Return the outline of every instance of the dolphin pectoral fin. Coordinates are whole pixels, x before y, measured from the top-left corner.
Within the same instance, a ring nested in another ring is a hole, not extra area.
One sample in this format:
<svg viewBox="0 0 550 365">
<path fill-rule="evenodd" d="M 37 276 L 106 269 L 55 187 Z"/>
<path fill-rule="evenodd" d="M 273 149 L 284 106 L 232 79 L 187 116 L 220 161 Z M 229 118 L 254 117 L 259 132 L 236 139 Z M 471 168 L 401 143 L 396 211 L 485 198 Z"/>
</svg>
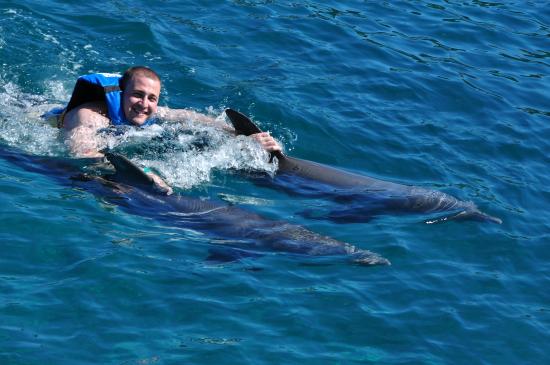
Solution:
<svg viewBox="0 0 550 365">
<path fill-rule="evenodd" d="M 236 262 L 246 258 L 258 258 L 264 256 L 259 253 L 237 248 L 231 247 L 217 247 L 209 249 L 209 254 L 206 260 L 207 262 L 218 263 L 225 263 Z"/>
<path fill-rule="evenodd" d="M 499 218 L 491 216 L 480 211 L 476 209 L 471 209 L 469 210 L 464 210 L 454 214 L 442 216 L 430 219 L 424 221 L 425 224 L 437 224 L 444 223 L 448 221 L 457 220 L 475 220 L 483 222 L 489 222 L 497 224 L 502 224 L 502 220 Z"/>
<path fill-rule="evenodd" d="M 502 224 L 503 220 L 497 217 L 491 216 L 487 214 L 480 212 L 479 216 L 480 220 L 489 222 L 497 224 Z"/>
</svg>

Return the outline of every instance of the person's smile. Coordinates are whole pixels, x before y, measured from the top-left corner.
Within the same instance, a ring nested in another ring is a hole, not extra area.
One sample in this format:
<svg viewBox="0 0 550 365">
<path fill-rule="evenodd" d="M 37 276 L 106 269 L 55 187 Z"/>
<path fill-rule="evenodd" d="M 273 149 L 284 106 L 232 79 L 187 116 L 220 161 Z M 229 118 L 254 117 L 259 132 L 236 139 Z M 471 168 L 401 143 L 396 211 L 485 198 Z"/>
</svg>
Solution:
<svg viewBox="0 0 550 365">
<path fill-rule="evenodd" d="M 160 93 L 160 82 L 143 75 L 135 75 L 128 83 L 127 87 L 123 92 L 123 105 L 125 116 L 128 121 L 136 125 L 142 125 L 156 113 L 158 101 Z"/>
</svg>

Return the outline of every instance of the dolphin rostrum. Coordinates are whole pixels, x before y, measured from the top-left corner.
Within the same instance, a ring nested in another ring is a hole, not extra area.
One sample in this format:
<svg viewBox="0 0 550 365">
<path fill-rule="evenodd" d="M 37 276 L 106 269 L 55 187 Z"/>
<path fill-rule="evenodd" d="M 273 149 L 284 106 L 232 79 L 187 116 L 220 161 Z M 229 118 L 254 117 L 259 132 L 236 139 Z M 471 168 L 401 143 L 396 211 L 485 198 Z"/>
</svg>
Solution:
<svg viewBox="0 0 550 365">
<path fill-rule="evenodd" d="M 247 256 L 255 256 L 273 251 L 312 256 L 341 256 L 357 264 L 368 265 L 389 264 L 388 260 L 374 253 L 308 230 L 303 227 L 285 222 L 266 219 L 257 214 L 232 206 L 212 201 L 178 195 L 165 196 L 154 191 L 151 178 L 124 156 L 113 153 L 105 153 L 106 157 L 117 171 L 104 177 L 80 173 L 85 164 L 95 160 L 85 159 L 55 158 L 31 155 L 10 147 L 0 144 L 0 158 L 5 160 L 28 171 L 42 173 L 65 185 L 72 186 L 76 185 L 108 200 L 130 213 L 149 217 L 172 226 L 181 226 L 210 234 L 217 238 L 222 238 L 225 243 L 221 249 L 216 250 L 215 259 L 228 261 Z M 220 251 L 226 256 L 221 257 Z"/>
<path fill-rule="evenodd" d="M 352 173 L 314 162 L 285 155 L 280 151 L 272 153 L 271 159 L 276 158 L 278 162 L 278 169 L 276 177 L 273 181 L 277 187 L 281 187 L 294 193 L 318 197 L 322 196 L 331 198 L 336 201 L 345 204 L 345 208 L 331 211 L 325 218 L 340 223 L 369 221 L 375 215 L 387 213 L 445 213 L 445 215 L 426 220 L 427 224 L 444 222 L 450 220 L 473 220 L 486 221 L 498 224 L 502 223 L 501 219 L 482 213 L 473 202 L 462 201 L 448 194 L 434 190 L 400 184 Z M 241 113 L 231 109 L 226 109 L 226 113 L 238 134 L 249 135 L 262 132 L 248 117 Z M 294 178 L 293 182 L 297 186 L 291 187 L 286 181 L 289 177 Z M 310 217 L 316 218 L 313 214 L 307 213 Z"/>
</svg>

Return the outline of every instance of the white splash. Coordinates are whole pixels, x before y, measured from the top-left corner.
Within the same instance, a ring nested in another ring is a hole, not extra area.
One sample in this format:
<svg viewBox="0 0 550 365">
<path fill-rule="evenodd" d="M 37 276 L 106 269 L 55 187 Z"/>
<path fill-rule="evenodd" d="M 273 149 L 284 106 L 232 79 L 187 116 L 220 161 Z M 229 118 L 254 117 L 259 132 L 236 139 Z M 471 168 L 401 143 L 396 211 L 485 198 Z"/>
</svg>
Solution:
<svg viewBox="0 0 550 365">
<path fill-rule="evenodd" d="M 41 114 L 54 105 L 46 105 L 47 100 L 44 96 L 29 94 L 22 92 L 17 85 L 11 82 L 6 83 L 0 78 L 0 140 L 4 143 L 20 148 L 30 153 L 46 155 L 53 155 L 64 153 L 65 148 L 62 142 L 59 141 L 59 130 L 53 127 L 40 118 Z"/>
<path fill-rule="evenodd" d="M 278 166 L 268 162 L 269 154 L 263 150 L 259 144 L 250 138 L 242 136 L 235 137 L 229 133 L 213 127 L 188 123 L 162 125 L 162 128 L 167 128 L 191 131 L 192 134 L 177 135 L 177 137 L 172 139 L 172 150 L 151 158 L 141 158 L 137 157 L 136 162 L 144 166 L 156 169 L 166 180 L 171 186 L 186 189 L 211 181 L 213 172 L 219 170 L 261 171 L 270 174 L 274 174 Z M 203 148 L 197 148 L 192 144 L 197 134 L 207 141 L 207 146 Z M 156 135 L 160 136 L 162 132 Z"/>
</svg>

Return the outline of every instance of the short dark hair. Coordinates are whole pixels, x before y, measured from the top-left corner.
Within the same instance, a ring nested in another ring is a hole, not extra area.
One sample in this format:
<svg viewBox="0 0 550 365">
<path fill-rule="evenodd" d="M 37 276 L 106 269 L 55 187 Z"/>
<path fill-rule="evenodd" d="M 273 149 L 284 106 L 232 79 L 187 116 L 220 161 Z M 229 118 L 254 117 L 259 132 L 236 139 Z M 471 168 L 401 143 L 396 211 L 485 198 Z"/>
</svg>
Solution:
<svg viewBox="0 0 550 365">
<path fill-rule="evenodd" d="M 153 70 L 145 66 L 135 66 L 126 70 L 122 77 L 119 81 L 120 90 L 124 90 L 130 80 L 136 75 L 142 75 L 154 80 L 161 82 L 160 76 Z"/>
</svg>

